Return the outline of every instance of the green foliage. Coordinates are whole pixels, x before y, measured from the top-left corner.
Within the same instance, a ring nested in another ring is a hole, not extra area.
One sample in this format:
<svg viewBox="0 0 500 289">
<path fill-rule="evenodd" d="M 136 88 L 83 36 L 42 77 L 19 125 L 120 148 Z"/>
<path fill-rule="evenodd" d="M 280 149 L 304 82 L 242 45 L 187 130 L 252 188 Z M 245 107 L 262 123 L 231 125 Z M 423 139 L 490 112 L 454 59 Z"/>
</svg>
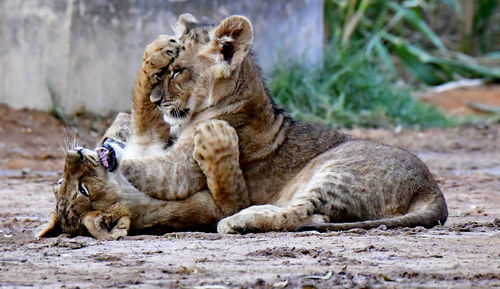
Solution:
<svg viewBox="0 0 500 289">
<path fill-rule="evenodd" d="M 437 85 L 457 78 L 457 76 L 469 78 L 486 78 L 492 80 L 500 80 L 500 69 L 493 69 L 482 66 L 469 57 L 448 51 L 442 41 L 426 23 L 424 19 L 424 12 L 432 9 L 438 1 L 415 0 L 411 1 L 377 0 L 325 0 L 325 23 L 328 31 L 327 35 L 331 41 L 340 41 L 344 47 L 348 47 L 353 42 L 360 43 L 368 56 L 375 59 L 391 72 L 395 71 L 395 63 L 402 64 L 404 68 L 420 81 L 429 85 Z M 465 2 L 473 10 L 470 17 L 468 30 L 462 32 L 465 37 L 463 41 L 464 50 L 468 50 L 475 34 L 484 45 L 486 28 L 499 4 L 500 0 L 481 0 Z M 446 3 L 455 9 L 456 13 L 462 13 L 462 8 L 458 1 L 447 0 Z M 411 41 L 415 38 L 420 39 L 426 47 L 420 46 Z"/>
<path fill-rule="evenodd" d="M 429 85 L 436 85 L 454 80 L 457 75 L 467 78 L 482 78 L 492 80 L 500 80 L 500 68 L 490 68 L 479 65 L 466 58 L 459 60 L 454 60 L 447 57 L 436 57 L 415 45 L 403 41 L 399 38 L 389 35 L 384 35 L 385 39 L 392 44 L 393 52 L 405 67 L 409 71 L 420 80 Z"/>
<path fill-rule="evenodd" d="M 459 1 L 455 0 L 325 0 L 325 26 L 328 45 L 325 50 L 324 63 L 320 68 L 311 69 L 305 64 L 296 63 L 280 66 L 270 83 L 271 91 L 278 103 L 286 108 L 295 117 L 299 119 L 326 123 L 335 126 L 355 126 L 374 127 L 400 125 L 427 127 L 432 126 L 443 126 L 477 121 L 470 119 L 455 120 L 446 118 L 437 110 L 413 98 L 409 90 L 400 77 L 402 70 L 406 71 L 422 84 L 435 85 L 461 78 L 480 78 L 496 81 L 500 81 L 500 68 L 490 68 L 481 65 L 493 63 L 499 59 L 500 52 L 488 50 L 486 43 L 487 28 L 495 18 L 494 14 L 499 8 L 500 0 Z M 457 29 L 460 37 L 460 46 L 470 45 L 459 51 L 451 51 L 425 20 L 429 14 L 444 5 L 465 24 Z M 474 58 L 461 53 L 471 51 L 471 43 L 477 43 L 475 51 L 486 54 L 479 65 Z"/>
<path fill-rule="evenodd" d="M 408 90 L 395 84 L 388 73 L 382 70 L 359 49 L 344 49 L 337 45 L 331 45 L 325 53 L 323 67 L 311 70 L 298 62 L 290 66 L 282 65 L 278 70 L 270 83 L 271 92 L 277 102 L 291 112 L 293 117 L 304 120 L 324 123 L 337 127 L 350 127 L 354 126 L 373 127 L 386 127 L 400 124 L 405 125 L 415 125 L 423 127 L 451 125 L 452 121 L 443 116 L 439 111 L 414 99 Z"/>
<path fill-rule="evenodd" d="M 474 13 L 471 13 L 469 17 L 473 19 L 468 20 L 472 23 L 471 27 L 468 31 L 464 31 L 462 40 L 469 44 L 463 52 L 469 53 L 473 53 L 472 43 L 478 42 L 476 50 L 483 53 L 488 52 L 487 35 L 487 30 L 490 25 L 496 25 L 491 21 L 494 21 L 493 16 L 495 12 L 498 13 L 500 12 L 500 0 L 476 0 L 468 3 L 468 5 L 472 5 L 471 9 L 472 9 Z M 469 39 L 468 41 L 465 39 Z"/>
</svg>

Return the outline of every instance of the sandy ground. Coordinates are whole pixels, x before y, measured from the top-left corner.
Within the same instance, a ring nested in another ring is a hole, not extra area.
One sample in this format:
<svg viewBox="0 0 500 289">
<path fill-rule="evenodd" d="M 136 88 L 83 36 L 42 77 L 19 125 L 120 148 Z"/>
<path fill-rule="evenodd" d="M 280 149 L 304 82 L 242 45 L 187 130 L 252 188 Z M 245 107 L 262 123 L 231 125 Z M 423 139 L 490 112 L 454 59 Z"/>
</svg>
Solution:
<svg viewBox="0 0 500 289">
<path fill-rule="evenodd" d="M 428 230 L 421 228 L 392 230 L 376 229 L 368 231 L 358 230 L 320 234 L 316 232 L 251 234 L 240 236 L 230 236 L 207 233 L 171 233 L 161 236 L 132 236 L 116 241 L 100 241 L 88 237 L 35 239 L 32 235 L 48 218 L 55 205 L 51 184 L 59 177 L 63 161 L 59 145 L 68 143 L 65 136 L 74 137 L 71 129 L 64 130 L 59 122 L 47 114 L 25 110 L 14 111 L 0 104 L 0 288 L 7 288 L 245 288 L 327 288 L 344 287 L 367 288 L 492 288 L 500 286 L 500 124 L 419 131 L 406 129 L 398 133 L 388 130 L 350 130 L 349 133 L 405 148 L 416 154 L 426 162 L 438 181 L 447 199 L 450 217 L 444 226 Z M 97 122 L 82 117 L 77 138 L 82 143 L 91 145 L 109 122 L 103 121 Z"/>
<path fill-rule="evenodd" d="M 447 115 L 454 116 L 476 114 L 483 114 L 494 111 L 500 112 L 500 85 L 496 84 L 484 85 L 460 86 L 460 82 L 456 82 L 453 84 L 447 84 L 441 87 L 441 89 L 435 88 L 427 92 L 422 94 L 422 100 L 433 104 L 445 111 Z M 468 82 L 470 85 L 471 81 L 467 81 L 461 85 L 463 85 Z M 478 82 L 473 80 L 472 82 Z"/>
</svg>

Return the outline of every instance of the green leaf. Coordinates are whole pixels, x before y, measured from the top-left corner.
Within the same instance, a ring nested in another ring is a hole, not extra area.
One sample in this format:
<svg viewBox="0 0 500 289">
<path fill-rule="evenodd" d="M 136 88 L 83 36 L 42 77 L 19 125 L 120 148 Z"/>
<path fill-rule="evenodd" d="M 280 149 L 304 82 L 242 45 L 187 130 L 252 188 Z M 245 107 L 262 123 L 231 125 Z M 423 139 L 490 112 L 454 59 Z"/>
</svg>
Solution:
<svg viewBox="0 0 500 289">
<path fill-rule="evenodd" d="M 462 9 L 458 1 L 456 0 L 442 0 L 444 3 L 450 6 L 454 9 L 457 14 L 460 14 Z"/>
<path fill-rule="evenodd" d="M 440 39 L 425 22 L 418 14 L 413 11 L 402 6 L 393 1 L 386 1 L 387 5 L 393 10 L 398 13 L 402 13 L 405 20 L 406 20 L 419 31 L 435 45 L 439 50 L 445 51 L 446 49 L 444 45 Z"/>
<path fill-rule="evenodd" d="M 390 34 L 384 34 L 383 38 L 389 41 L 394 45 L 394 51 L 398 56 L 406 67 L 418 78 L 428 84 L 433 85 L 437 85 L 451 80 L 456 73 L 468 78 L 490 78 L 496 80 L 500 79 L 500 68 L 490 68 L 471 63 L 443 58 L 436 57 L 428 53 L 422 49 Z"/>
<path fill-rule="evenodd" d="M 433 56 L 418 48 L 413 46 L 401 39 L 389 34 L 385 34 L 384 38 L 391 42 L 394 46 L 394 52 L 409 71 L 416 77 L 427 84 L 432 85 L 437 85 L 447 81 L 451 80 L 451 76 L 445 74 L 437 73 L 436 67 L 429 64 L 433 58 Z"/>
<path fill-rule="evenodd" d="M 374 47 L 377 54 L 382 61 L 384 67 L 388 69 L 388 70 L 391 74 L 395 73 L 395 68 L 388 50 L 382 43 L 382 42 L 379 37 L 374 43 Z"/>
</svg>

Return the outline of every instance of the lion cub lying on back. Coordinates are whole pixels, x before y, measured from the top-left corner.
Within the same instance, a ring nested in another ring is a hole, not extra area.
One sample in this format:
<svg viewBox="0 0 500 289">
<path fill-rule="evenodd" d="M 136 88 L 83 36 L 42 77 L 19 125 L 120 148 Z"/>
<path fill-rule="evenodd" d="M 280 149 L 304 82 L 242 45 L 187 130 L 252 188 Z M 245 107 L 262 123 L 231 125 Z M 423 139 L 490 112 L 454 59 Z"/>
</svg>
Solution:
<svg viewBox="0 0 500 289">
<path fill-rule="evenodd" d="M 204 224 L 220 219 L 216 229 L 222 233 L 237 233 L 280 230 L 293 231 L 302 228 L 322 230 L 343 230 L 353 228 L 420 226 L 431 227 L 445 222 L 447 218 L 447 207 L 442 193 L 426 167 L 417 157 L 401 149 L 354 138 L 323 126 L 295 121 L 274 104 L 259 73 L 259 69 L 249 51 L 253 40 L 253 29 L 248 19 L 240 16 L 229 17 L 215 27 L 199 25 L 192 15 L 182 15 L 179 20 L 179 35 L 177 39 L 160 38 L 147 48 L 134 90 L 131 133 L 117 168 L 125 181 L 146 199 L 151 198 L 154 202 L 128 202 L 120 197 L 128 194 L 128 189 L 115 185 L 106 188 L 116 190 L 118 207 L 130 208 L 139 203 L 143 209 L 129 211 L 130 219 L 140 220 L 143 216 L 131 212 L 143 212 L 148 219 L 135 224 L 159 224 L 155 217 L 164 225 L 173 222 L 181 228 L 197 222 Z M 81 207 L 68 205 L 70 195 L 58 199 L 58 224 L 103 222 L 88 213 L 78 215 L 71 209 Z M 175 213 L 163 211 L 154 215 L 146 212 L 159 210 L 156 202 L 163 204 L 179 204 L 175 208 L 178 220 L 170 217 Z M 171 147 L 164 149 L 165 121 L 176 139 Z M 84 212 L 90 208 L 104 212 L 113 205 L 90 200 Z M 182 204 L 176 202 L 190 202 L 199 211 L 182 211 Z M 109 233 L 119 224 L 124 227 L 126 220 L 121 223 L 115 220 L 106 227 Z M 71 189 L 76 190 L 80 185 L 74 180 Z M 222 128 L 216 130 L 214 122 Z"/>
<path fill-rule="evenodd" d="M 117 239 L 132 232 L 163 232 L 169 230 L 184 230 L 188 229 L 203 230 L 214 230 L 217 223 L 224 215 L 214 202 L 209 190 L 203 190 L 192 195 L 185 199 L 177 201 L 169 201 L 153 198 L 139 191 L 126 180 L 119 170 L 119 160 L 123 150 L 123 145 L 128 138 L 130 121 L 130 115 L 121 112 L 103 138 L 103 146 L 93 150 L 78 147 L 67 151 L 65 160 L 64 175 L 56 184 L 54 190 L 57 201 L 57 208 L 53 219 L 43 231 L 38 234 L 39 237 L 56 235 L 62 233 L 67 233 L 73 235 L 81 235 L 87 232 L 92 236 L 99 239 Z M 236 137 L 234 131 L 226 131 L 227 127 L 223 122 L 212 121 L 207 123 L 211 128 L 210 135 L 205 135 L 208 130 L 200 131 L 197 141 L 204 137 L 222 139 L 225 133 Z M 212 145 L 211 149 L 218 149 L 231 150 L 230 143 L 220 141 L 218 147 Z M 208 158 L 212 157 L 204 151 L 198 152 Z M 228 179 L 227 184 L 231 183 L 232 179 Z M 220 177 L 219 182 L 224 180 Z"/>
</svg>

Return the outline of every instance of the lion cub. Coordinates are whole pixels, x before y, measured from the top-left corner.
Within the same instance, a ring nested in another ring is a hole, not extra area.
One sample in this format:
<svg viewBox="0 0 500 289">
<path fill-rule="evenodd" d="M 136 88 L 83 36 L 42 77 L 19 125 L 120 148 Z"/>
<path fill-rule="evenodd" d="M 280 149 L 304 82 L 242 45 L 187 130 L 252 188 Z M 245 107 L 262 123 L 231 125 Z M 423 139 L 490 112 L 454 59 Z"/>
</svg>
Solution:
<svg viewBox="0 0 500 289">
<path fill-rule="evenodd" d="M 98 239 L 117 239 L 130 233 L 147 232 L 163 232 L 169 230 L 184 230 L 188 229 L 207 230 L 214 230 L 217 222 L 225 216 L 222 209 L 217 206 L 208 190 L 202 190 L 182 200 L 174 201 L 161 200 L 147 195 L 133 187 L 121 173 L 119 167 L 124 144 L 128 138 L 130 121 L 130 115 L 121 112 L 108 130 L 102 142 L 102 146 L 93 151 L 79 147 L 72 149 L 67 152 L 65 160 L 64 175 L 56 184 L 54 190 L 57 203 L 53 219 L 37 237 L 51 236 L 66 233 L 72 235 L 82 235 L 87 233 Z M 203 147 L 198 153 L 207 159 L 213 158 L 220 149 L 230 152 L 237 149 L 235 141 L 227 136 L 236 137 L 236 133 L 224 123 L 219 121 L 212 121 L 205 124 L 211 129 L 198 131 L 198 140 L 204 142 Z M 220 142 L 220 138 L 226 138 L 227 142 Z M 213 143 L 209 139 L 217 139 L 218 143 Z M 223 178 L 219 177 L 216 181 L 220 182 Z M 231 184 L 232 178 L 226 183 Z"/>
<path fill-rule="evenodd" d="M 352 137 L 322 125 L 296 121 L 274 103 L 260 74 L 259 69 L 250 51 L 253 40 L 253 29 L 249 20 L 241 16 L 230 16 L 214 27 L 198 24 L 192 15 L 181 15 L 178 22 L 179 31 L 177 41 L 181 48 L 178 53 L 168 64 L 165 75 L 153 86 L 160 94 L 135 95 L 133 115 L 138 119 L 148 118 L 148 114 L 137 113 L 144 106 L 158 106 L 155 115 L 160 111 L 164 121 L 175 127 L 176 141 L 166 154 L 146 154 L 155 143 L 146 129 L 141 133 L 146 137 L 133 137 L 125 150 L 121 166 L 122 173 L 133 185 L 146 194 L 160 199 L 175 200 L 187 198 L 202 189 L 208 188 L 218 206 L 224 209 L 225 218 L 218 223 L 218 231 L 222 233 L 241 233 L 257 231 L 293 231 L 299 229 L 340 230 L 354 228 L 373 228 L 384 224 L 389 228 L 408 226 L 420 226 L 431 227 L 445 222 L 447 218 L 447 206 L 442 193 L 426 166 L 415 156 L 404 150 Z M 196 131 L 200 124 L 212 120 L 223 121 L 237 133 L 238 153 L 229 151 L 217 158 L 209 160 L 197 156 Z M 235 185 L 231 191 L 214 187 L 230 173 Z M 162 42 L 154 42 L 151 47 L 161 50 Z M 211 169 L 225 167 L 229 163 L 228 169 L 213 173 Z M 156 127 L 155 120 L 149 119 L 142 122 Z M 153 53 L 159 59 L 166 54 Z"/>
</svg>

